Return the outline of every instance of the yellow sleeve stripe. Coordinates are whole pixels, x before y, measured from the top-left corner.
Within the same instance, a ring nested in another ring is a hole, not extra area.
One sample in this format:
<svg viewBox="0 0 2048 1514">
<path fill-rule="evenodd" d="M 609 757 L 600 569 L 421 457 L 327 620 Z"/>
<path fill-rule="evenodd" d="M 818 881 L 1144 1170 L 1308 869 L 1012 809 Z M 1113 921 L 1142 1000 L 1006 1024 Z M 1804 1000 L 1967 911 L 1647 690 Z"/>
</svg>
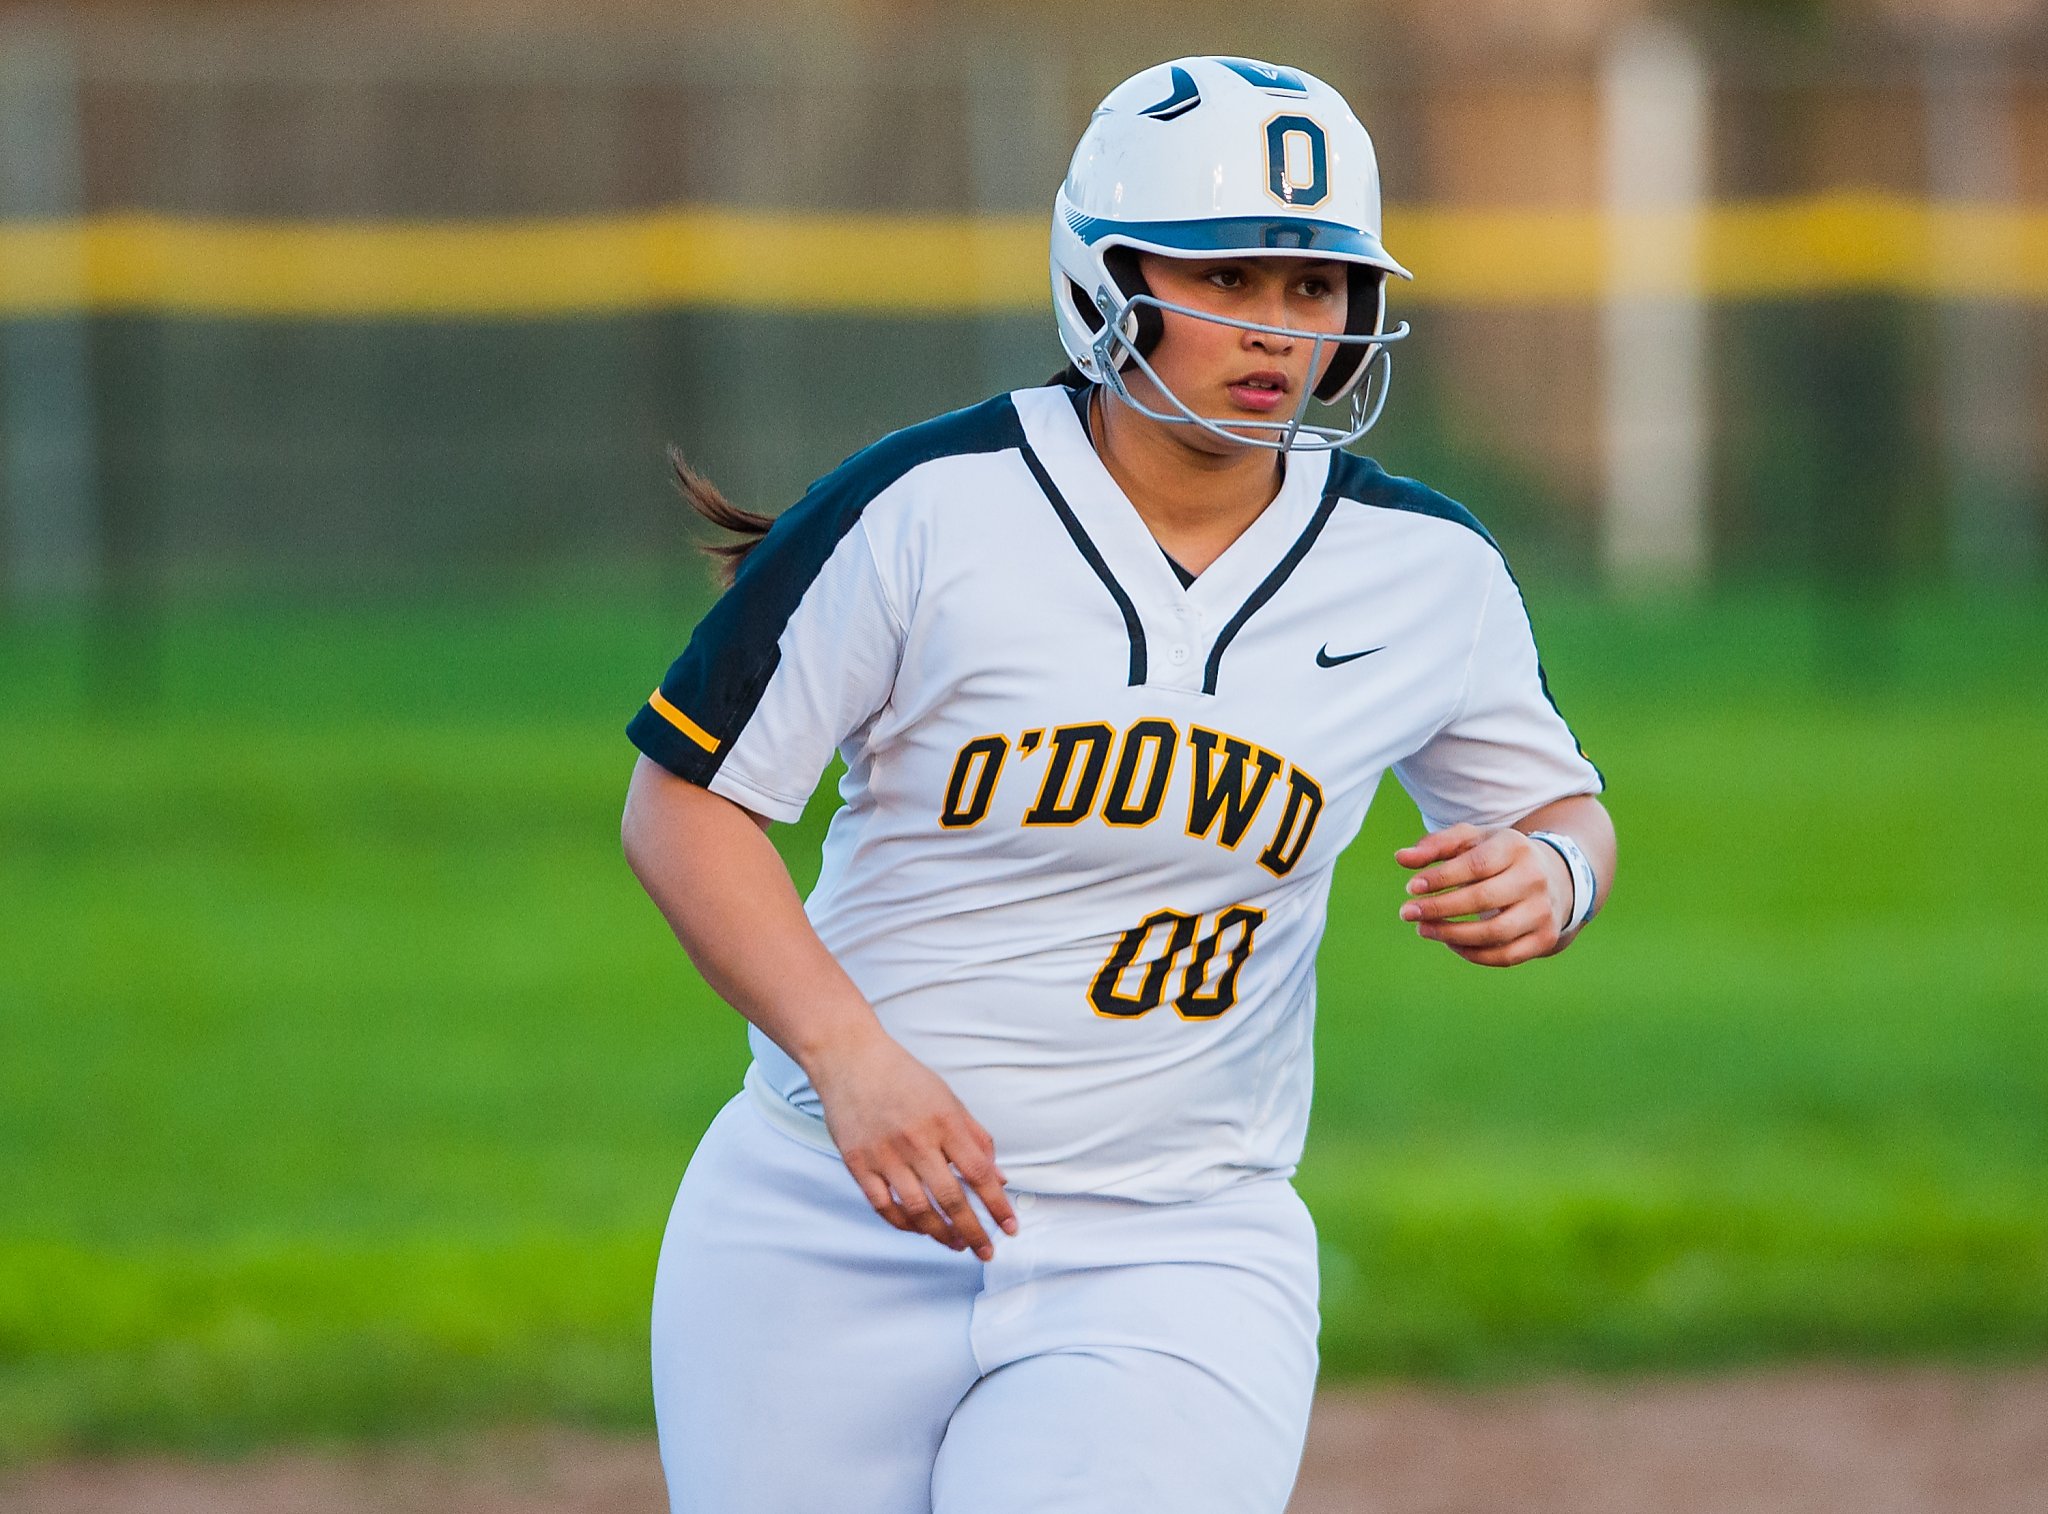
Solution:
<svg viewBox="0 0 2048 1514">
<path fill-rule="evenodd" d="M 719 749 L 720 742 L 712 736 L 664 697 L 658 686 L 649 696 L 648 703 L 653 710 L 690 740 L 707 752 L 714 753 Z"/>
</svg>

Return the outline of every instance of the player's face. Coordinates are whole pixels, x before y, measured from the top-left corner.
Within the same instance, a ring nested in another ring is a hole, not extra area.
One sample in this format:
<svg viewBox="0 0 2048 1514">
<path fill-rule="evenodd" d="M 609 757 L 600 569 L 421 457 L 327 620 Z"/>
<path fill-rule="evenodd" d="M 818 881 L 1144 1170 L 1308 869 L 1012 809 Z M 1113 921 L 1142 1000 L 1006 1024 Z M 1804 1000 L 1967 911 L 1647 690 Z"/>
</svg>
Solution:
<svg viewBox="0 0 2048 1514">
<path fill-rule="evenodd" d="M 1325 345 L 1316 372 L 1309 371 L 1316 343 L 1306 338 L 1251 331 L 1165 310 L 1161 340 L 1148 359 L 1162 381 L 1199 416 L 1226 424 L 1234 420 L 1282 421 L 1292 417 L 1305 389 L 1313 386 L 1339 350 Z M 1347 319 L 1347 265 L 1332 261 L 1292 257 L 1183 259 L 1140 253 L 1140 268 L 1152 292 L 1163 300 L 1219 316 L 1310 333 L 1342 334 Z M 1126 382 L 1147 404 L 1170 409 L 1140 370 L 1126 370 Z M 1197 446 L 1205 436 L 1219 448 L 1229 445 L 1189 426 L 1183 439 Z"/>
</svg>

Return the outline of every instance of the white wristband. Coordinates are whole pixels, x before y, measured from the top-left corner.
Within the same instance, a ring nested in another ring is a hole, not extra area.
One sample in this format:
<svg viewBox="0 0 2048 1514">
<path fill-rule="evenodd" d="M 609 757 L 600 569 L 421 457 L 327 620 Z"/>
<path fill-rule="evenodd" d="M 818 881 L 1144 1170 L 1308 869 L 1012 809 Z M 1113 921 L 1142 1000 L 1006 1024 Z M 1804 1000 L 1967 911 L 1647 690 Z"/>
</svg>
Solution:
<svg viewBox="0 0 2048 1514">
<path fill-rule="evenodd" d="M 1598 878 L 1583 850 L 1573 838 L 1565 834 L 1548 831 L 1529 832 L 1531 839 L 1546 843 L 1556 850 L 1566 863 L 1573 885 L 1573 899 L 1569 920 L 1561 934 L 1568 937 L 1576 933 L 1591 918 L 1597 903 Z"/>
</svg>

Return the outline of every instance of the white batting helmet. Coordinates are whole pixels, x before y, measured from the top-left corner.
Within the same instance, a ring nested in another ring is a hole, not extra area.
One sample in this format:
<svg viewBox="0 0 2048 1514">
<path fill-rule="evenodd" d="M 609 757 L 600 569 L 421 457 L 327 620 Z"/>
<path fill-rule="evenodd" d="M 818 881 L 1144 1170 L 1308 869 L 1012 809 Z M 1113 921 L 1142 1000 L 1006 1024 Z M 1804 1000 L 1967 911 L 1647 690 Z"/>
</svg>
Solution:
<svg viewBox="0 0 2048 1514">
<path fill-rule="evenodd" d="M 1339 93 L 1305 72 L 1240 58 L 1198 55 L 1147 68 L 1118 86 L 1097 106 L 1055 199 L 1051 233 L 1052 297 L 1061 342 L 1077 370 L 1154 419 L 1200 426 L 1230 441 L 1276 448 L 1340 448 L 1368 431 L 1384 402 L 1390 358 L 1386 345 L 1409 330 L 1383 331 L 1385 275 L 1411 276 L 1382 247 L 1379 173 L 1370 137 Z M 1315 342 L 1311 372 L 1334 347 L 1328 370 L 1286 421 L 1230 421 L 1227 427 L 1197 415 L 1160 380 L 1145 359 L 1160 338 L 1163 310 Z M 1312 256 L 1351 264 L 1348 325 L 1342 335 L 1262 327 L 1161 301 L 1147 290 L 1136 263 L 1139 250 L 1170 256 Z M 1145 371 L 1175 410 L 1161 412 L 1131 398 L 1122 377 L 1130 365 Z M 1349 426 L 1311 426 L 1303 421 L 1310 399 L 1335 403 L 1351 399 Z M 1364 381 L 1377 361 L 1383 377 L 1377 387 Z"/>
</svg>

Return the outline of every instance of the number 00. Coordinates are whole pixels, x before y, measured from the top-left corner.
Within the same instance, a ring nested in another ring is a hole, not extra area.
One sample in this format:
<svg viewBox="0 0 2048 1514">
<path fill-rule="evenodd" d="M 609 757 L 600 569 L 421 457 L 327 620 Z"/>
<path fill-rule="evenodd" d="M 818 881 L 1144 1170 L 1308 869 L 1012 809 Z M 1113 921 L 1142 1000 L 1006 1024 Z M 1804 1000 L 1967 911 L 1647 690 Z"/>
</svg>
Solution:
<svg viewBox="0 0 2048 1514">
<path fill-rule="evenodd" d="M 1193 949 L 1181 976 L 1173 1004 L 1178 1015 L 1189 1020 L 1219 1017 L 1236 1003 L 1238 975 L 1253 949 L 1256 930 L 1266 917 L 1266 911 L 1240 903 L 1218 913 L 1208 934 L 1201 934 L 1201 917 L 1170 910 L 1157 911 L 1123 933 L 1089 989 L 1089 1001 L 1098 1014 L 1126 1018 L 1143 1016 L 1160 1005 L 1179 958 Z"/>
</svg>

